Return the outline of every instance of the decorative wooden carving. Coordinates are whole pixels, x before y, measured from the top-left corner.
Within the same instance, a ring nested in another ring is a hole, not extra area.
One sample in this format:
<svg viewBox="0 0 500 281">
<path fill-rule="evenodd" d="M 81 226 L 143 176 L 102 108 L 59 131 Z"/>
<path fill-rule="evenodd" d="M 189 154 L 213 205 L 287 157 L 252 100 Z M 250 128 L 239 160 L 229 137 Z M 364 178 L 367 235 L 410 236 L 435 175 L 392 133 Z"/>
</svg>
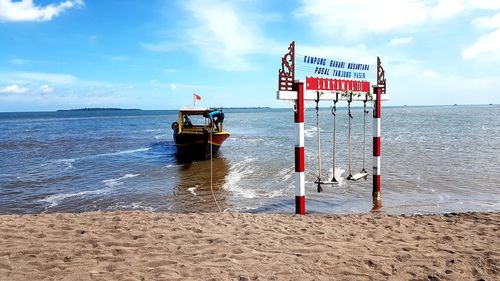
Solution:
<svg viewBox="0 0 500 281">
<path fill-rule="evenodd" d="M 381 61 L 379 57 L 377 57 L 377 84 L 383 86 L 382 89 L 382 94 L 385 94 L 386 92 L 386 83 L 385 72 L 381 64 Z"/>
<path fill-rule="evenodd" d="M 292 91 L 293 84 L 294 80 L 295 52 L 295 41 L 291 41 L 288 51 L 282 58 L 282 66 L 279 72 L 279 80 L 278 91 Z"/>
</svg>

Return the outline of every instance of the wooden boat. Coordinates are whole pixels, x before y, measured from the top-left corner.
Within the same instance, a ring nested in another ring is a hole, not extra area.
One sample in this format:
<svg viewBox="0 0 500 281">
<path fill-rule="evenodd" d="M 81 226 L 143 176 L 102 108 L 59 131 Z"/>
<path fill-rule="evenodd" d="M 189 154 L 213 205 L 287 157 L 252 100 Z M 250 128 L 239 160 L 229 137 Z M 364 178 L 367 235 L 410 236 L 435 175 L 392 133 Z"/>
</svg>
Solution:
<svg viewBox="0 0 500 281">
<path fill-rule="evenodd" d="M 216 156 L 222 144 L 231 134 L 223 130 L 223 124 L 224 114 L 216 109 L 191 107 L 189 108 L 181 108 L 179 111 L 178 120 L 172 123 L 173 134 L 175 143 L 177 148 L 177 156 L 182 160 L 204 160 L 208 159 L 212 156 Z M 211 117 L 215 115 L 218 117 Z"/>
</svg>

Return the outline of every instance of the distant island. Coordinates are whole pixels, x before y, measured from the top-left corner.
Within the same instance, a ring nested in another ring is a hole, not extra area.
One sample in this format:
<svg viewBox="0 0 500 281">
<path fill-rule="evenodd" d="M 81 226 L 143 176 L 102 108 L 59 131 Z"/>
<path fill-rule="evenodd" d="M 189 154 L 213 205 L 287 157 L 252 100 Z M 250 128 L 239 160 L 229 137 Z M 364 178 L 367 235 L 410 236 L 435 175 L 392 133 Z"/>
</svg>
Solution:
<svg viewBox="0 0 500 281">
<path fill-rule="evenodd" d="M 120 111 L 124 110 L 129 111 L 139 111 L 142 109 L 131 109 L 113 108 L 82 108 L 78 109 L 61 110 L 57 110 L 57 112 L 75 111 Z"/>
</svg>

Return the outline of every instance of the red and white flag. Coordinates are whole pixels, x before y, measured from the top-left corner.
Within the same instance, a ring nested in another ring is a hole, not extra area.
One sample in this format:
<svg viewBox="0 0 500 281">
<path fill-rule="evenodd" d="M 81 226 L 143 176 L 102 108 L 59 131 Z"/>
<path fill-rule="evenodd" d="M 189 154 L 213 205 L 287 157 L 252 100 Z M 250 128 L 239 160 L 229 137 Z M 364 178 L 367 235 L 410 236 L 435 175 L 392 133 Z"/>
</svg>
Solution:
<svg viewBox="0 0 500 281">
<path fill-rule="evenodd" d="M 201 100 L 201 96 L 195 93 L 193 93 L 193 107 L 197 106 L 196 105 L 196 101 L 200 101 Z"/>
</svg>

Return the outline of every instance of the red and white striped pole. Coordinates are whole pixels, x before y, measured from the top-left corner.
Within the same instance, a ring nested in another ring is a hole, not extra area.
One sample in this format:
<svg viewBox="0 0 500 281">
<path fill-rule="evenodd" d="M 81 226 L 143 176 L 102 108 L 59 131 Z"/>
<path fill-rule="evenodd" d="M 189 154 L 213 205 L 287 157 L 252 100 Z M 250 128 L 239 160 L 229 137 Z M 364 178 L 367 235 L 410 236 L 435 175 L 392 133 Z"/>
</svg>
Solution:
<svg viewBox="0 0 500 281">
<path fill-rule="evenodd" d="M 375 105 L 373 112 L 373 190 L 372 194 L 374 201 L 381 201 L 381 174 L 380 170 L 381 160 L 381 110 L 382 100 L 381 96 L 382 92 L 382 85 L 378 85 L 373 88 L 376 95 Z"/>
<path fill-rule="evenodd" d="M 304 136 L 304 83 L 293 83 L 293 90 L 297 92 L 297 99 L 295 105 L 295 109 L 294 118 L 296 131 L 295 156 L 295 198 L 296 214 L 305 215 L 305 177 Z"/>
</svg>

